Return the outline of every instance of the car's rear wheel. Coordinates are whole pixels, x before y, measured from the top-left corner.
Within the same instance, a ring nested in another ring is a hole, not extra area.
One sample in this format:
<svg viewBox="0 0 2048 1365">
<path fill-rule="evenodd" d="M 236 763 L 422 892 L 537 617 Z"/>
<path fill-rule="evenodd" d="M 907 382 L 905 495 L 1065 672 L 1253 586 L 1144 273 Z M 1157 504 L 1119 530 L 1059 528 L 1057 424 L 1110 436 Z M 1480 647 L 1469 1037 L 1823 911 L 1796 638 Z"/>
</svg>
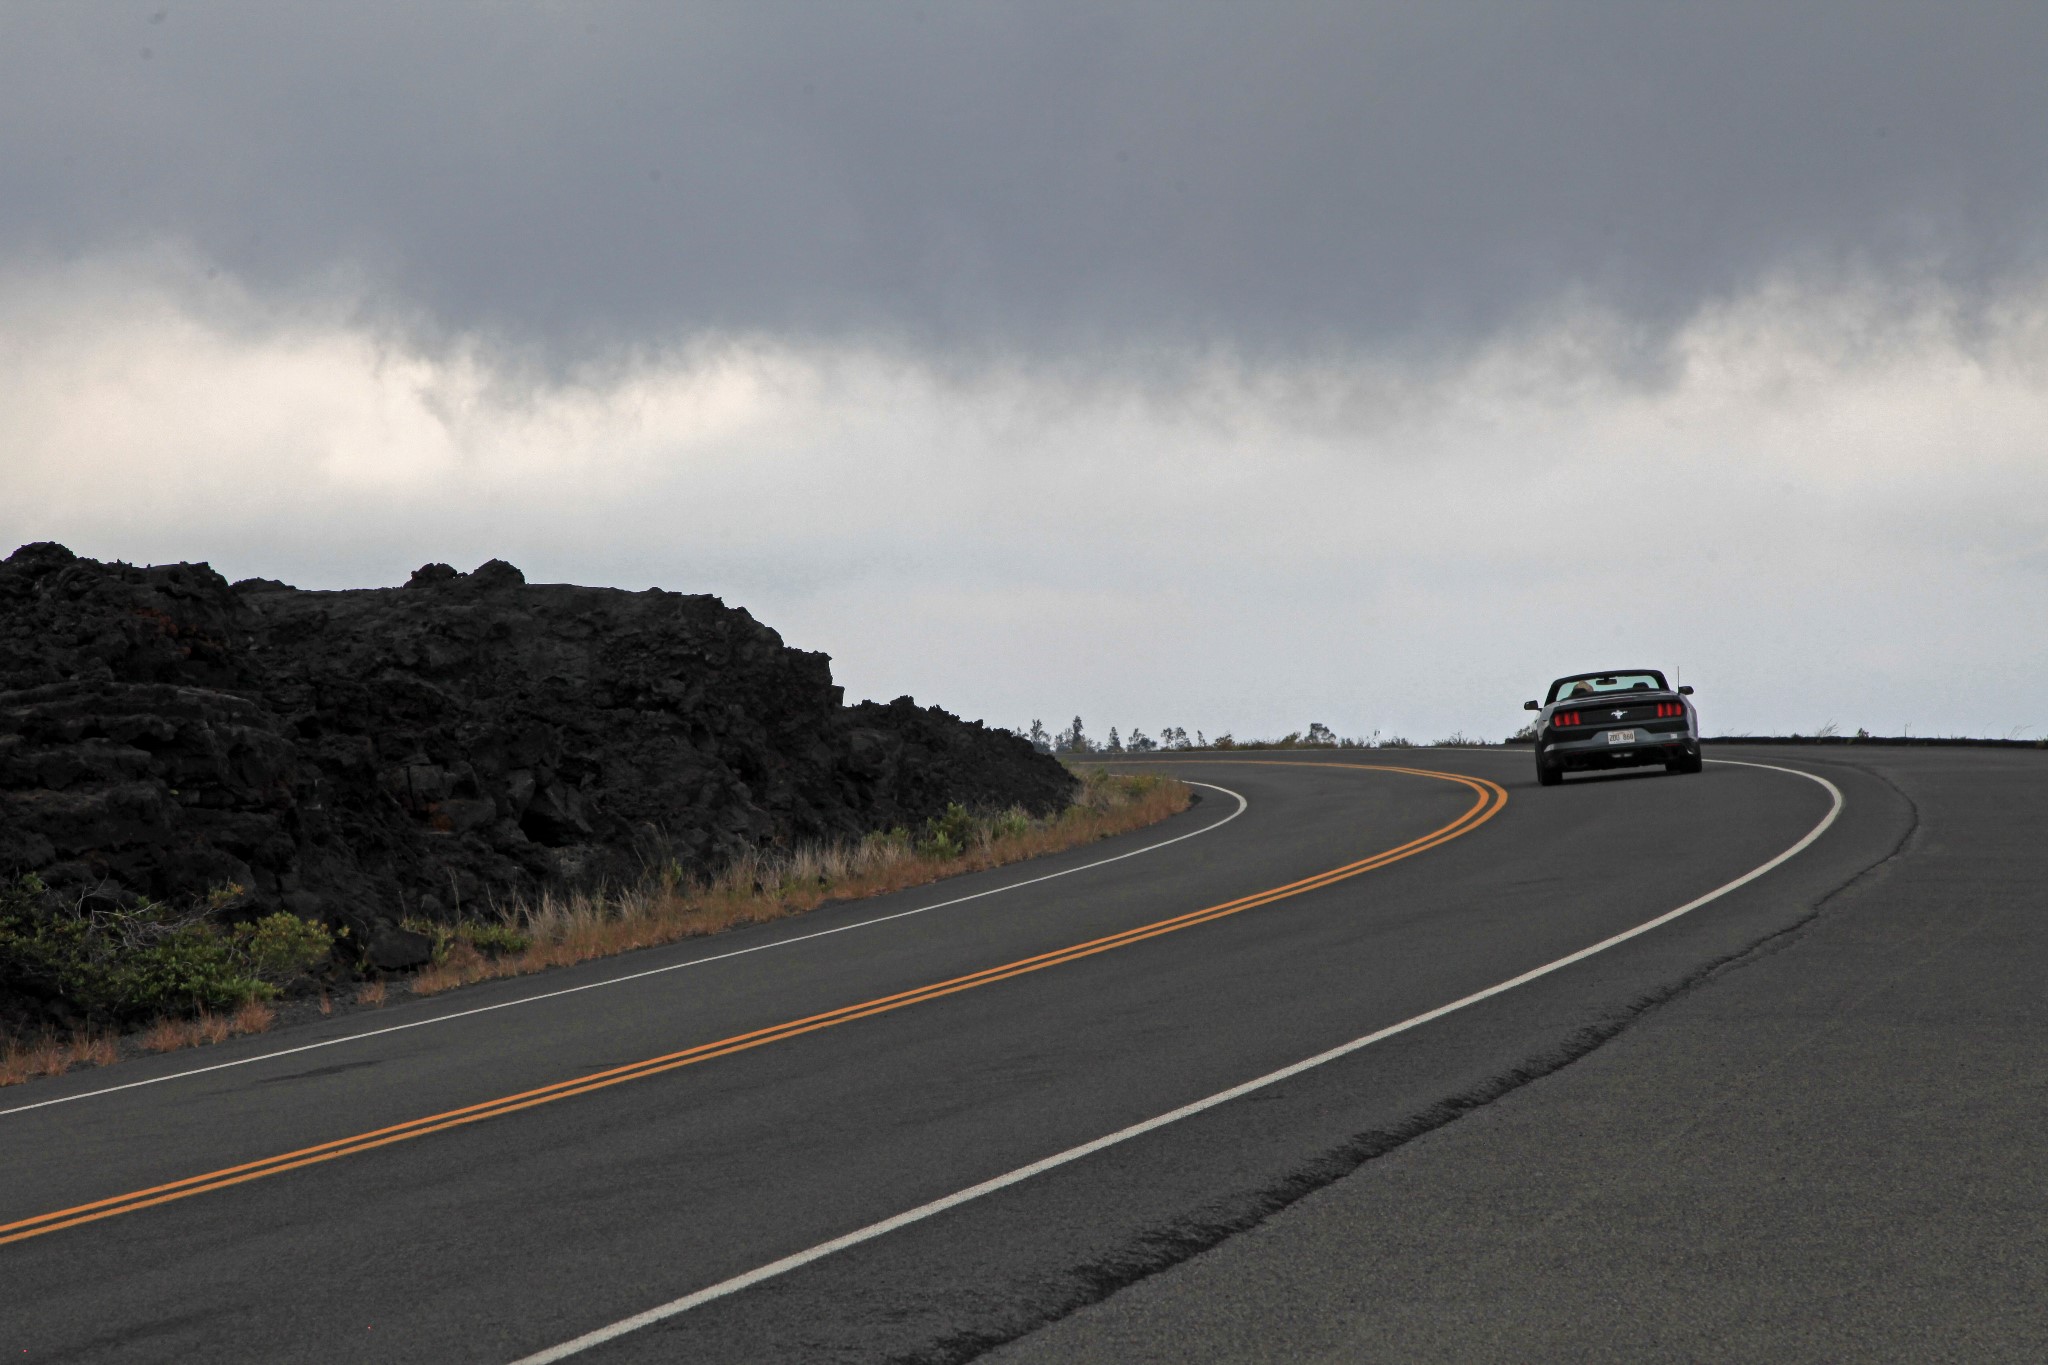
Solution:
<svg viewBox="0 0 2048 1365">
<path fill-rule="evenodd" d="M 1538 784 L 1542 786 L 1556 786 L 1562 783 L 1564 774 L 1561 766 L 1554 764 L 1547 764 L 1539 760 L 1536 766 Z"/>
<path fill-rule="evenodd" d="M 1688 753 L 1681 753 L 1679 757 L 1666 765 L 1668 772 L 1679 774 L 1697 774 L 1703 770 L 1703 758 L 1697 751 Z"/>
</svg>

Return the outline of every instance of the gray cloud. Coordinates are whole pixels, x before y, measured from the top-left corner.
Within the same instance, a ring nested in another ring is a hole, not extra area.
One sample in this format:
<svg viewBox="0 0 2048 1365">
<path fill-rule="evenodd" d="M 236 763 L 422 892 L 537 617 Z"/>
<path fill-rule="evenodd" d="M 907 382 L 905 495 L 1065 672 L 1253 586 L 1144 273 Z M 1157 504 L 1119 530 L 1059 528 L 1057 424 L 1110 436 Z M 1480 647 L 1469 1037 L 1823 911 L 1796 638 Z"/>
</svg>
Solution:
<svg viewBox="0 0 2048 1365">
<path fill-rule="evenodd" d="M 1479 338 L 1571 292 L 1660 328 L 1771 273 L 1913 269 L 1971 297 L 2041 263 L 2048 201 L 2048 11 L 2037 5 L 902 5 L 749 3 L 720 6 L 253 5 L 7 6 L 0 22 L 0 251 L 11 261 L 66 258 L 174 240 L 259 288 L 295 287 L 340 268 L 369 280 L 368 304 L 453 332 L 481 332 L 555 356 L 706 331 L 887 339 L 919 349 L 1064 354 L 1194 343 L 1296 354 Z"/>
</svg>

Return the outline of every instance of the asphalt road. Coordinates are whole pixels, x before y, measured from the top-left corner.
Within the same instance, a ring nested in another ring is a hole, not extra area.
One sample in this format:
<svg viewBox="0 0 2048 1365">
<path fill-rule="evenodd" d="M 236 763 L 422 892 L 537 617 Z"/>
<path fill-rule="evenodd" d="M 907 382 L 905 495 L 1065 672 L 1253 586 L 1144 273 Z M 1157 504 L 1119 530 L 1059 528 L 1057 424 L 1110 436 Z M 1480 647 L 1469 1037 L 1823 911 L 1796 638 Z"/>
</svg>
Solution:
<svg viewBox="0 0 2048 1365">
<path fill-rule="evenodd" d="M 1718 763 L 1699 776 L 1582 778 L 1539 792 L 1525 750 L 1357 755 L 1474 781 L 1301 761 L 1174 763 L 1174 773 L 1224 788 L 1166 826 L 1054 858 L 750 930 L 299 1030 L 0 1092 L 0 1240 L 0 1297 L 0 1355 L 34 1360 L 507 1361 L 549 1348 L 1401 1023 L 1585 949 L 1728 884 L 1790 848 L 1830 813 L 1831 790 L 1794 772 Z M 2038 1359 L 2044 1356 L 2043 968 L 2048 753 L 1764 749 L 1712 755 L 1822 774 L 1844 798 L 1838 819 L 1792 860 L 1665 925 L 1340 1057 L 605 1342 L 576 1360 L 964 1359 L 993 1347 L 1041 1359 L 1558 1358 L 1671 1355 Z M 1132 932 L 1249 897 L 1242 909 Z"/>
</svg>

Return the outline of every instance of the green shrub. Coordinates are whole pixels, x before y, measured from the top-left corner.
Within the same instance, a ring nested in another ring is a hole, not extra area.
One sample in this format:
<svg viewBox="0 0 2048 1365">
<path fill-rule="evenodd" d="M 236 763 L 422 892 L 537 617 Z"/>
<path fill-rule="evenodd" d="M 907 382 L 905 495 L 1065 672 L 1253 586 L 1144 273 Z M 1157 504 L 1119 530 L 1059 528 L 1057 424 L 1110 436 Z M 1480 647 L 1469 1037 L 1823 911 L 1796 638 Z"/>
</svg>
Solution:
<svg viewBox="0 0 2048 1365">
<path fill-rule="evenodd" d="M 324 926 L 282 912 L 225 931 L 209 919 L 209 909 L 233 904 L 244 895 L 240 887 L 223 887 L 207 896 L 204 908 L 184 912 L 144 899 L 125 906 L 95 900 L 66 904 L 49 896 L 42 884 L 31 876 L 0 890 L 0 989 L 64 1001 L 94 1020 L 127 1023 L 169 1013 L 230 1009 L 253 1000 L 275 998 L 279 989 L 327 959 L 333 936 Z"/>
<path fill-rule="evenodd" d="M 964 845 L 954 840 L 944 830 L 932 830 L 916 844 L 917 853 L 929 858 L 942 861 L 959 857 L 964 850 Z"/>
<path fill-rule="evenodd" d="M 871 833 L 863 841 L 883 850 L 892 849 L 909 850 L 912 846 L 913 842 L 910 832 L 902 826 L 895 826 L 886 831 Z"/>
<path fill-rule="evenodd" d="M 1030 831 L 1033 823 L 1028 813 L 1019 808 L 1014 807 L 992 818 L 988 825 L 989 834 L 996 839 L 1009 839 L 1021 837 Z"/>
<path fill-rule="evenodd" d="M 489 922 L 467 922 L 458 927 L 458 934 L 480 951 L 494 956 L 524 952 L 533 946 L 533 938 L 508 924 Z"/>
<path fill-rule="evenodd" d="M 916 851 L 925 856 L 941 860 L 959 857 L 977 838 L 979 822 L 967 808 L 956 802 L 951 802 L 942 816 L 927 821 L 923 836 L 916 845 Z"/>
<path fill-rule="evenodd" d="M 86 991 L 96 991 L 95 1009 L 121 1018 L 138 1018 L 181 1010 L 228 1010 L 252 1000 L 275 998 L 277 988 L 251 973 L 247 959 L 209 925 L 200 923 L 180 926 L 155 944 L 132 951 L 125 959 L 109 964 L 102 974 L 82 979 Z"/>
<path fill-rule="evenodd" d="M 258 978 L 271 986 L 283 986 L 304 976 L 329 958 L 335 938 L 327 926 L 279 911 L 254 922 L 235 926 L 228 936 L 234 948 Z"/>
</svg>

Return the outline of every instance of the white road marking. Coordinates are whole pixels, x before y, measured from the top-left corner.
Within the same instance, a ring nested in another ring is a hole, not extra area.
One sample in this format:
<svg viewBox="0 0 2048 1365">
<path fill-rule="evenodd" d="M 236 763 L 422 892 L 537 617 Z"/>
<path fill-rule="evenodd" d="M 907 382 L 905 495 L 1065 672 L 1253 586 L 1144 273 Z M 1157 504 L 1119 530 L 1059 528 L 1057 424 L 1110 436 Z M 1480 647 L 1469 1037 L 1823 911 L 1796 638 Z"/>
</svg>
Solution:
<svg viewBox="0 0 2048 1365">
<path fill-rule="evenodd" d="M 1634 927 L 1517 976 L 1241 1084 L 761 1266 L 516 1361 L 511 1365 L 547 1365 L 567 1358 L 933 1216 L 1288 1079 L 1582 961 L 1664 925 L 1759 878 L 1811 846 L 1831 827 L 1845 805 L 1842 791 L 1824 777 L 1790 768 L 1728 760 L 1709 761 L 1791 774 L 1817 783 L 1829 792 L 1833 801 L 1827 814 L 1796 843 L 1754 869 L 1697 898 Z"/>
<path fill-rule="evenodd" d="M 1237 808 L 1222 819 L 1185 834 L 1118 855 L 949 900 L 734 951 L 720 953 L 575 986 L 307 1044 L 9 1108 L 0 1110 L 2 1117 L 210 1073 L 531 1004 L 789 946 L 927 913 L 1126 860 L 1214 831 L 1245 813 L 1249 801 L 1240 793 L 1217 785 L 1183 779 L 1187 784 L 1217 791 L 1236 799 Z"/>
</svg>

